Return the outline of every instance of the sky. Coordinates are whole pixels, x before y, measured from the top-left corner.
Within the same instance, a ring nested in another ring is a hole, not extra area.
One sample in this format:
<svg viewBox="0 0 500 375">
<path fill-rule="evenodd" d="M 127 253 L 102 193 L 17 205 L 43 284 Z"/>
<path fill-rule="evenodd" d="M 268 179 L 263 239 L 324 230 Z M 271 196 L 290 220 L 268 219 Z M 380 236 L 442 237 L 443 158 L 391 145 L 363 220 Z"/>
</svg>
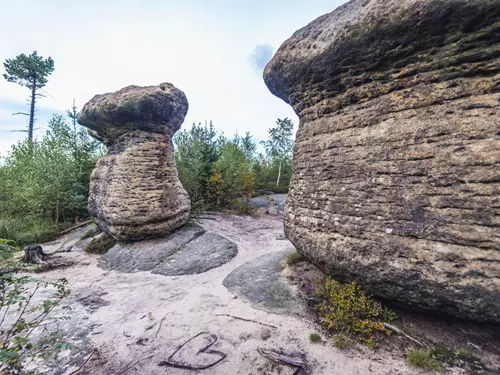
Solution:
<svg viewBox="0 0 500 375">
<path fill-rule="evenodd" d="M 290 117 L 297 127 L 298 118 L 289 106 L 269 92 L 262 78 L 263 68 L 282 43 L 296 31 L 321 15 L 332 11 L 345 1 L 337 0 L 207 0 L 93 0 L 77 1 L 55 0 L 0 0 L 0 61 L 14 57 L 21 53 L 29 54 L 35 50 L 43 57 L 52 57 L 55 62 L 55 69 L 44 89 L 46 96 L 38 101 L 34 136 L 40 137 L 44 134 L 48 120 L 53 113 L 61 113 L 70 108 L 74 99 L 79 109 L 95 95 L 115 91 L 129 85 L 143 86 L 171 82 L 185 93 L 189 102 L 189 110 L 182 128 L 189 128 L 193 122 L 213 121 L 214 127 L 228 136 L 250 132 L 256 141 L 267 139 L 267 129 L 273 126 L 277 118 Z M 26 129 L 29 117 L 11 114 L 19 111 L 28 112 L 29 89 L 8 82 L 0 76 L 0 154 L 4 156 L 13 144 L 26 137 L 26 133 L 12 131 Z M 0 72 L 4 74 L 4 67 L 0 64 Z"/>
</svg>

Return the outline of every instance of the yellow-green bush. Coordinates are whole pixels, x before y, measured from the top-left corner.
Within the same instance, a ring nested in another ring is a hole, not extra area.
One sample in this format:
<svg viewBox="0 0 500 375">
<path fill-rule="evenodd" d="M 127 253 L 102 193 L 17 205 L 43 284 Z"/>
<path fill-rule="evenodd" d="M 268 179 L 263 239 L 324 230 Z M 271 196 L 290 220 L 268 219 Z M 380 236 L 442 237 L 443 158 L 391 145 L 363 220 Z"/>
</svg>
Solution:
<svg viewBox="0 0 500 375">
<path fill-rule="evenodd" d="M 356 282 L 345 284 L 340 283 L 328 277 L 324 282 L 319 284 L 316 291 L 321 300 L 318 309 L 322 325 L 327 329 L 336 332 L 350 333 L 366 344 L 371 348 L 376 347 L 381 339 L 390 332 L 384 326 L 384 322 L 388 322 L 393 321 L 397 315 L 374 300 L 365 293 Z"/>
</svg>

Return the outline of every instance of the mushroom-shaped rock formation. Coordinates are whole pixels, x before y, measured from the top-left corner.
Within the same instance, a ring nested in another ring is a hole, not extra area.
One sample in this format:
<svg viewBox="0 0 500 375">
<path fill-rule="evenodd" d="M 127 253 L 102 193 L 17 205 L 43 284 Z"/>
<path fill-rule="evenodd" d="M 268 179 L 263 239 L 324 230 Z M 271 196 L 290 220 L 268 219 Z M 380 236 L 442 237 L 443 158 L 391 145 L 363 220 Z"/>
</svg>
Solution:
<svg viewBox="0 0 500 375">
<path fill-rule="evenodd" d="M 89 209 L 99 226 L 118 240 L 135 240 L 149 237 L 165 235 L 186 223 L 190 212 L 190 202 L 187 194 L 180 182 L 175 164 L 172 136 L 180 128 L 188 109 L 188 103 L 184 93 L 169 83 L 163 83 L 157 86 L 140 87 L 136 86 L 128 86 L 116 92 L 102 95 L 97 95 L 84 106 L 78 117 L 79 123 L 90 129 L 90 134 L 105 143 L 108 148 L 107 154 L 99 160 L 92 174 L 90 188 Z"/>
<path fill-rule="evenodd" d="M 295 148 L 293 174 L 285 215 L 286 234 L 301 254 L 339 280 L 356 280 L 371 293 L 416 309 L 439 311 L 461 317 L 500 323 L 500 2 L 483 0 L 352 0 L 294 33 L 279 49 L 264 71 L 264 79 L 271 92 L 293 106 L 300 119 Z"/>
</svg>

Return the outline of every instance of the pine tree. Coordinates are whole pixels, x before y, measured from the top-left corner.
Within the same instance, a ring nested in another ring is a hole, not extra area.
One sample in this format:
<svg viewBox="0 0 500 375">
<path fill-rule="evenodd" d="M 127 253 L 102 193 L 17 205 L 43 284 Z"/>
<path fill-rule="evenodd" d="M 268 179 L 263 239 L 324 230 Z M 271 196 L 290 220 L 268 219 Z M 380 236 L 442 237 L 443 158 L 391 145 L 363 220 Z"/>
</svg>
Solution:
<svg viewBox="0 0 500 375">
<path fill-rule="evenodd" d="M 44 95 L 39 92 L 47 83 L 47 77 L 54 71 L 54 62 L 51 57 L 44 59 L 35 51 L 30 55 L 21 54 L 12 59 L 6 59 L 4 65 L 6 72 L 2 76 L 9 82 L 13 82 L 30 89 L 30 113 L 17 113 L 29 116 L 28 139 L 31 143 L 33 137 L 34 119 L 36 98 Z"/>
</svg>

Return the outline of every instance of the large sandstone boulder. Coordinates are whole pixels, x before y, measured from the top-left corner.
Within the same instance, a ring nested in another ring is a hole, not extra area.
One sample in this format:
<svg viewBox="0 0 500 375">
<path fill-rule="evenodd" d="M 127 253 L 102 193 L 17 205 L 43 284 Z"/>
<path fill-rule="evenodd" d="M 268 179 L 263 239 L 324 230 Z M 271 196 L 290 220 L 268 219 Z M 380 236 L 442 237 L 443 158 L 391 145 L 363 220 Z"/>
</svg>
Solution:
<svg viewBox="0 0 500 375">
<path fill-rule="evenodd" d="M 500 323 L 500 0 L 353 0 L 299 30 L 283 44 L 265 69 L 264 79 L 271 92 L 293 106 L 300 119 L 295 148 L 293 176 L 285 216 L 286 235 L 303 255 L 338 279 L 359 281 L 369 292 L 416 309 L 439 311 L 461 317 Z"/>
<path fill-rule="evenodd" d="M 97 95 L 84 106 L 78 118 L 79 123 L 90 129 L 91 135 L 103 141 L 108 147 L 107 155 L 100 159 L 92 174 L 90 188 L 89 209 L 99 226 L 118 240 L 135 240 L 148 237 L 165 235 L 186 223 L 190 212 L 190 202 L 187 194 L 179 180 L 175 164 L 172 136 L 180 128 L 188 109 L 188 103 L 184 93 L 169 83 L 163 83 L 157 86 L 142 87 L 128 86 L 114 93 Z"/>
</svg>

